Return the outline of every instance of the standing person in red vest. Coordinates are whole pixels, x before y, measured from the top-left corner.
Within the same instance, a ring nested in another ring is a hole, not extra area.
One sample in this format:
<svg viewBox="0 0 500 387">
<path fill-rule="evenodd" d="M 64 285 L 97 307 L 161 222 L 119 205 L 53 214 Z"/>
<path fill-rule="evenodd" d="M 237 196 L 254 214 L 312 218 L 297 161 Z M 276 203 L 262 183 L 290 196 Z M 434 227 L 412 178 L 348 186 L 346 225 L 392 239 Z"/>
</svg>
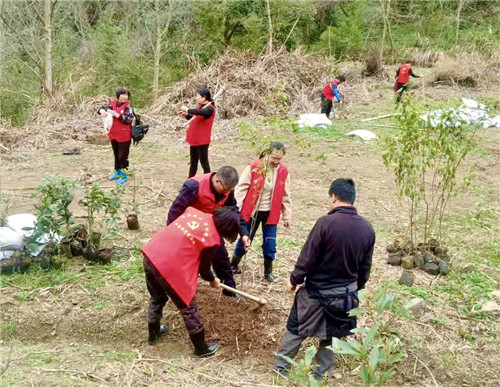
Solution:
<svg viewBox="0 0 500 387">
<path fill-rule="evenodd" d="M 252 241 L 258 228 L 262 222 L 263 242 L 262 246 L 264 259 L 264 277 L 269 282 L 274 282 L 276 279 L 272 272 L 272 267 L 276 251 L 276 237 L 277 225 L 282 214 L 284 228 L 290 228 L 291 220 L 290 177 L 286 166 L 281 161 L 286 152 L 284 145 L 280 142 L 273 142 L 267 150 L 262 153 L 260 159 L 247 166 L 243 172 L 235 189 L 235 197 L 241 212 L 242 219 L 247 223 L 247 227 L 250 231 L 250 239 Z M 234 272 L 238 272 L 238 266 L 245 252 L 242 240 L 240 240 L 235 249 L 231 263 Z"/>
<path fill-rule="evenodd" d="M 217 209 L 223 207 L 233 207 L 239 213 L 233 190 L 238 182 L 238 174 L 235 168 L 228 166 L 223 166 L 218 169 L 216 173 L 210 173 L 196 176 L 187 180 L 182 187 L 180 192 L 172 204 L 169 211 L 167 221 L 167 225 L 169 225 L 181 216 L 188 207 L 193 207 L 206 213 L 212 214 Z M 213 259 L 213 268 L 218 278 L 226 285 L 236 288 L 236 284 L 230 262 L 228 253 L 223 241 L 221 241 L 221 245 L 217 250 Z M 245 249 L 249 249 L 250 243 L 246 222 L 240 218 L 240 233 Z M 223 294 L 230 297 L 239 298 L 236 294 L 223 290 Z"/>
<path fill-rule="evenodd" d="M 109 180 L 117 180 L 117 184 L 123 184 L 127 182 L 127 175 L 126 171 L 129 165 L 128 159 L 131 142 L 131 132 L 132 122 L 134 118 L 134 113 L 130 103 L 130 91 L 124 87 L 116 90 L 116 100 L 111 100 L 107 105 L 103 105 L 98 112 L 105 119 L 109 113 L 113 118 L 112 125 L 108 133 L 108 137 L 111 142 L 114 155 L 114 173 L 109 178 Z"/>
<path fill-rule="evenodd" d="M 210 168 L 208 158 L 208 149 L 211 138 L 211 132 L 215 115 L 215 107 L 209 89 L 203 88 L 197 91 L 196 99 L 197 107 L 194 109 L 189 109 L 185 106 L 182 106 L 178 114 L 188 119 L 195 117 L 190 123 L 186 135 L 186 141 L 190 146 L 190 166 L 188 178 L 195 176 L 197 171 L 199 160 L 205 173 L 210 173 Z"/>
<path fill-rule="evenodd" d="M 237 239 L 239 227 L 239 215 L 235 207 L 223 207 L 214 211 L 213 216 L 189 206 L 184 213 L 168 226 L 158 233 L 142 248 L 147 287 L 150 294 L 150 303 L 148 314 L 149 343 L 153 345 L 168 328 L 160 324 L 165 304 L 170 298 L 180 312 L 195 349 L 194 354 L 198 357 L 207 357 L 213 355 L 219 347 L 216 343 L 208 344 L 205 340 L 205 330 L 199 315 L 195 298 L 198 279 L 198 274 L 206 281 L 210 282 L 210 287 L 219 288 L 219 278 L 215 278 L 210 268 L 212 259 L 223 238 L 232 242 Z"/>
<path fill-rule="evenodd" d="M 410 76 L 417 78 L 420 78 L 420 76 L 415 75 L 412 70 L 411 66 L 413 63 L 413 59 L 408 58 L 404 64 L 400 66 L 396 72 L 396 82 L 394 88 L 395 92 L 398 93 L 397 100 L 396 98 L 396 103 L 399 103 L 401 100 L 402 94 L 407 88 L 409 82 Z"/>
<path fill-rule="evenodd" d="M 332 110 L 333 102 L 332 103 L 334 96 L 338 103 L 342 103 L 342 99 L 339 92 L 338 87 L 341 84 L 345 82 L 345 77 L 346 76 L 342 75 L 337 78 L 335 78 L 328 82 L 322 90 L 321 95 L 321 113 L 326 115 L 328 119 Z"/>
</svg>

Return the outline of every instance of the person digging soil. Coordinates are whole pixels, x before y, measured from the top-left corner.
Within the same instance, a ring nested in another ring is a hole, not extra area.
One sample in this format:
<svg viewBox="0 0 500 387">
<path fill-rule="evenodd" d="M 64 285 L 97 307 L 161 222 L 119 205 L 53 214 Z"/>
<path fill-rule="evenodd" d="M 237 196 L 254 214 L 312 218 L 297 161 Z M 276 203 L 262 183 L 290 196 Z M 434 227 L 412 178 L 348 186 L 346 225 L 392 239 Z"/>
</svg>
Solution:
<svg viewBox="0 0 500 387">
<path fill-rule="evenodd" d="M 167 327 L 160 323 L 165 305 L 169 298 L 180 311 L 191 340 L 195 349 L 194 354 L 198 357 L 207 357 L 213 355 L 218 349 L 218 343 L 206 343 L 205 338 L 205 330 L 199 314 L 195 298 L 197 286 L 198 272 L 203 280 L 210 282 L 210 287 L 219 288 L 221 282 L 212 274 L 211 263 L 216 251 L 220 247 L 222 237 L 233 243 L 237 239 L 240 226 L 240 215 L 235 207 L 223 207 L 214 211 L 213 215 L 198 210 L 189 206 L 183 214 L 161 231 L 156 234 L 142 249 L 147 288 L 150 294 L 150 304 L 148 312 L 148 328 L 149 334 L 148 343 L 153 344 L 167 331 Z"/>
</svg>

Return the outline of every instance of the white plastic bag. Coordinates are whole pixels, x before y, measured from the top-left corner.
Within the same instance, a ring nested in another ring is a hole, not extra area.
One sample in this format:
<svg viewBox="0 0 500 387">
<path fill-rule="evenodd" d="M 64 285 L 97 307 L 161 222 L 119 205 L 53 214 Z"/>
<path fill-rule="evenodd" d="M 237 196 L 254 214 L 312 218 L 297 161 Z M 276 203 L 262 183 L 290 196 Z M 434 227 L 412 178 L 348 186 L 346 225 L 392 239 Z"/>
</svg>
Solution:
<svg viewBox="0 0 500 387">
<path fill-rule="evenodd" d="M 20 249 L 23 245 L 23 236 L 15 231 L 8 227 L 0 227 L 0 250 L 15 250 Z"/>
<path fill-rule="evenodd" d="M 366 141 L 371 140 L 377 139 L 377 136 L 372 132 L 367 130 L 359 129 L 360 130 L 355 130 L 350 132 L 345 135 L 348 136 L 356 136 Z"/>
<path fill-rule="evenodd" d="M 102 118 L 104 130 L 107 132 L 105 133 L 109 133 L 113 123 L 113 118 L 110 112 L 108 110 L 107 116 L 104 118 Z"/>
<path fill-rule="evenodd" d="M 332 121 L 325 116 L 327 115 L 323 114 L 310 113 L 308 114 L 301 114 L 300 118 L 297 122 L 300 128 L 307 127 L 314 127 L 325 128 L 332 125 Z"/>
<path fill-rule="evenodd" d="M 33 234 L 33 230 L 35 226 L 36 221 L 36 217 L 34 215 L 27 213 L 22 214 L 15 214 L 11 215 L 6 218 L 6 225 L 17 233 L 24 237 L 29 237 Z"/>
</svg>

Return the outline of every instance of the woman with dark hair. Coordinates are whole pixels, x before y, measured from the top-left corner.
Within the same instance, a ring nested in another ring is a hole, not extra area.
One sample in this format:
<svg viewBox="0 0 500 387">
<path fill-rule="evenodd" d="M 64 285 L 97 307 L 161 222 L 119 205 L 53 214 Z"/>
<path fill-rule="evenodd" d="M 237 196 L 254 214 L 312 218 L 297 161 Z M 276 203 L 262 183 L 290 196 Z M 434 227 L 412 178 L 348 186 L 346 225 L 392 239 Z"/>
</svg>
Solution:
<svg viewBox="0 0 500 387">
<path fill-rule="evenodd" d="M 189 109 L 185 106 L 181 107 L 178 115 L 182 116 L 188 119 L 194 118 L 190 123 L 186 135 L 186 141 L 190 146 L 190 166 L 188 178 L 195 176 L 198 168 L 198 160 L 200 162 L 205 174 L 210 172 L 210 168 L 208 158 L 208 150 L 211 139 L 211 132 L 215 115 L 215 109 L 213 100 L 212 100 L 210 91 L 206 88 L 202 88 L 197 91 L 196 99 L 197 107 L 194 109 Z"/>
<path fill-rule="evenodd" d="M 151 240 L 142 247 L 147 288 L 150 294 L 150 304 L 148 314 L 149 343 L 153 345 L 166 330 L 166 326 L 160 324 L 164 307 L 169 298 L 179 310 L 184 320 L 185 325 L 195 349 L 195 357 L 207 357 L 213 355 L 219 347 L 216 343 L 206 344 L 205 335 L 204 327 L 198 312 L 195 296 L 199 274 L 201 278 L 209 282 L 211 287 L 218 288 L 220 284 L 219 279 L 214 276 L 211 269 L 212 258 L 220 245 L 223 238 L 233 243 L 236 239 L 240 228 L 238 209 L 232 207 L 223 207 L 215 210 L 213 214 L 209 214 L 188 206 L 185 212 L 161 231 L 153 236 Z"/>
<path fill-rule="evenodd" d="M 274 282 L 275 278 L 272 272 L 272 268 L 276 250 L 276 233 L 281 214 L 283 218 L 283 224 L 285 228 L 290 228 L 291 216 L 290 179 L 287 167 L 281 161 L 286 152 L 284 144 L 280 142 L 274 142 L 261 155 L 259 159 L 247 166 L 241 175 L 238 184 L 235 188 L 235 198 L 241 211 L 241 218 L 247 223 L 247 227 L 250 232 L 250 241 L 254 238 L 256 232 L 262 222 L 263 242 L 262 246 L 264 259 L 264 277 L 269 282 Z M 241 239 L 235 249 L 231 264 L 234 272 L 238 272 L 238 266 L 245 252 Z"/>
<path fill-rule="evenodd" d="M 128 159 L 131 141 L 131 132 L 132 122 L 134 118 L 134 113 L 130 103 L 130 92 L 127 88 L 123 87 L 116 90 L 116 99 L 109 101 L 108 105 L 103 105 L 97 112 L 105 119 L 109 113 L 112 117 L 112 124 L 109 130 L 108 135 L 113 150 L 114 158 L 114 170 L 113 175 L 109 176 L 109 180 L 117 180 L 117 184 L 123 184 L 127 182 L 127 175 L 126 170 L 129 165 Z"/>
</svg>

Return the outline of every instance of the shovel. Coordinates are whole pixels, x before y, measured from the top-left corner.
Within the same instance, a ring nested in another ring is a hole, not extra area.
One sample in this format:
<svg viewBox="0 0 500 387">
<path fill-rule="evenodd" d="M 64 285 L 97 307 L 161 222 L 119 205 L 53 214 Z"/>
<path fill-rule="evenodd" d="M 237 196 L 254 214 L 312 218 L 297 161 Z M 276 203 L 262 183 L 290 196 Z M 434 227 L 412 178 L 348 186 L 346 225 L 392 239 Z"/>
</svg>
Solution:
<svg viewBox="0 0 500 387">
<path fill-rule="evenodd" d="M 242 296 L 258 303 L 261 305 L 263 305 L 267 304 L 267 300 L 263 298 L 258 297 L 245 292 L 234 288 L 224 284 L 220 283 L 220 287 L 228 291 Z"/>
</svg>

